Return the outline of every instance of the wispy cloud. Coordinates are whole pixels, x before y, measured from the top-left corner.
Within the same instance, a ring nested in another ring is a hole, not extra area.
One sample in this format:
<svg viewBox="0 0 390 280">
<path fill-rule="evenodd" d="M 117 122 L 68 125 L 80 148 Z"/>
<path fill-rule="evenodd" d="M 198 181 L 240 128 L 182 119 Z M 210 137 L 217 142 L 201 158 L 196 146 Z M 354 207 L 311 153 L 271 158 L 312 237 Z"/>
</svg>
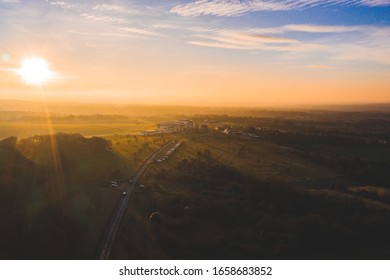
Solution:
<svg viewBox="0 0 390 280">
<path fill-rule="evenodd" d="M 290 24 L 278 27 L 260 28 L 251 28 L 246 30 L 256 33 L 269 34 L 279 34 L 293 32 L 318 33 L 339 33 L 356 32 L 365 33 L 369 35 L 378 34 L 376 35 L 389 36 L 390 38 L 390 27 L 382 27 L 366 25 L 326 25 L 304 24 Z"/>
<path fill-rule="evenodd" d="M 322 25 L 318 25 L 298 24 L 290 24 L 292 25 L 287 25 L 282 27 L 282 30 L 287 31 L 307 32 L 310 33 L 341 33 L 346 32 L 361 31 L 361 30 L 366 27 L 356 26 L 340 26 Z"/>
<path fill-rule="evenodd" d="M 358 5 L 369 6 L 385 6 L 390 5 L 390 0 L 323 0 L 319 1 L 313 0 L 248 0 L 244 1 L 240 0 L 197 0 L 190 3 L 182 4 L 176 6 L 171 9 L 171 12 L 177 14 L 184 16 L 197 16 L 204 15 L 227 16 L 239 16 L 258 11 L 278 11 L 300 9 L 316 6 L 333 5 L 354 6 Z"/>
<path fill-rule="evenodd" d="M 297 24 L 292 24 L 277 27 L 263 28 L 231 29 L 217 29 L 206 27 L 195 27 L 187 29 L 195 33 L 191 35 L 193 39 L 186 42 L 190 44 L 205 47 L 257 51 L 263 51 L 276 52 L 289 54 L 300 53 L 299 57 L 305 56 L 308 57 L 314 53 L 318 56 L 330 61 L 369 61 L 384 64 L 390 64 L 390 27 L 364 26 L 322 25 Z M 320 33 L 325 33 L 324 36 L 312 38 L 311 37 L 298 39 L 296 37 L 295 32 Z M 306 67 L 320 69 L 329 69 L 329 67 L 324 67 L 325 64 L 310 64 Z"/>
<path fill-rule="evenodd" d="M 124 24 L 128 23 L 129 22 L 125 19 L 116 17 L 106 16 L 100 16 L 86 13 L 82 13 L 80 16 L 86 19 L 99 22 L 109 23 Z"/>
<path fill-rule="evenodd" d="M 123 32 L 135 35 L 143 35 L 156 36 L 160 35 L 158 33 L 151 29 L 140 28 L 134 27 L 119 27 L 118 30 Z"/>
<path fill-rule="evenodd" d="M 334 47 L 330 59 L 334 60 L 355 62 L 358 61 L 367 61 L 374 62 L 386 65 L 390 65 L 390 38 L 380 38 L 376 39 L 372 37 L 360 41 L 355 43 L 356 44 L 348 43 L 340 44 Z"/>
<path fill-rule="evenodd" d="M 125 12 L 126 10 L 125 8 L 117 5 L 105 4 L 98 4 L 93 7 L 94 10 L 104 11 L 121 12 Z"/>
<path fill-rule="evenodd" d="M 193 26 L 195 27 L 191 27 L 187 28 L 187 30 L 192 31 L 198 33 L 215 33 L 220 31 L 222 29 L 214 28 L 207 27 L 201 26 Z M 255 32 L 250 32 L 253 33 L 257 33 Z"/>
<path fill-rule="evenodd" d="M 0 3 L 18 3 L 21 1 L 17 0 L 0 0 Z"/>
<path fill-rule="evenodd" d="M 287 45 L 298 43 L 300 42 L 296 40 L 289 38 L 271 36 L 253 33 L 243 30 L 230 30 L 226 29 L 218 30 L 206 30 L 198 29 L 198 31 L 202 31 L 206 33 L 197 34 L 192 37 L 202 40 L 192 40 L 187 43 L 200 46 L 214 47 L 234 49 L 252 50 L 261 49 L 265 49 L 269 47 L 274 46 L 278 48 L 284 45 L 289 44 Z"/>
<path fill-rule="evenodd" d="M 77 6 L 76 5 L 76 4 L 68 2 L 60 1 L 52 1 L 54 2 L 50 2 L 50 5 L 59 7 L 63 9 L 71 9 Z"/>
<path fill-rule="evenodd" d="M 330 60 L 357 61 L 369 61 L 384 64 L 390 64 L 390 27 L 384 26 L 385 27 L 361 25 L 363 26 L 329 26 L 307 25 L 289 25 L 282 27 L 286 32 L 297 31 L 319 33 L 335 33 L 330 37 L 325 37 L 318 40 L 324 46 L 327 51 L 327 55 Z M 354 34 L 348 34 L 348 32 L 354 32 Z"/>
<path fill-rule="evenodd" d="M 114 37 L 126 37 L 126 35 L 122 33 L 114 33 L 102 32 L 100 33 L 96 33 L 97 36 Z"/>
<path fill-rule="evenodd" d="M 129 14 L 138 14 L 137 10 L 130 5 L 128 6 L 122 6 L 111 4 L 75 4 L 63 1 L 53 1 L 49 4 L 55 6 L 65 9 L 70 9 L 74 7 L 77 7 L 76 13 L 83 19 L 94 22 L 106 24 L 106 27 L 100 32 L 96 32 L 96 28 L 93 32 L 85 32 L 87 33 L 71 30 L 67 31 L 70 33 L 92 36 L 121 37 L 133 37 L 142 35 L 147 36 L 156 36 L 161 35 L 154 30 L 166 28 L 170 28 L 171 26 L 162 24 L 158 25 L 144 26 L 137 25 L 129 20 Z"/>
<path fill-rule="evenodd" d="M 334 69 L 334 67 L 327 65 L 315 64 L 311 64 L 313 65 L 308 65 L 305 67 L 312 69 Z"/>
<path fill-rule="evenodd" d="M 245 29 L 249 32 L 264 34 L 281 34 L 291 32 L 319 33 L 336 33 L 353 32 L 357 32 L 370 30 L 374 31 L 376 29 L 369 26 L 352 26 L 330 25 L 324 25 L 302 24 L 289 24 L 282 26 L 277 27 L 257 28 L 251 28 Z"/>
<path fill-rule="evenodd" d="M 249 13 L 254 11 L 275 10 L 289 10 L 288 6 L 282 2 L 274 1 L 247 1 L 243 2 L 236 0 L 227 1 L 219 0 L 198 0 L 191 3 L 177 5 L 171 9 L 171 12 L 184 16 L 216 15 L 219 16 L 237 16 Z"/>
<path fill-rule="evenodd" d="M 87 36 L 95 37 L 97 36 L 114 37 L 126 37 L 126 35 L 122 33 L 108 32 L 84 32 L 72 30 L 68 30 L 67 32 L 73 34 Z"/>
<path fill-rule="evenodd" d="M 206 47 L 222 48 L 226 49 L 247 50 L 269 51 L 276 52 L 307 52 L 320 49 L 323 47 L 317 44 L 308 44 L 302 43 L 295 45 L 275 45 L 259 44 L 256 46 L 241 44 L 241 45 L 216 41 L 197 41 L 188 41 L 187 43 L 194 45 Z"/>
<path fill-rule="evenodd" d="M 245 45 L 237 45 L 233 44 L 225 43 L 214 41 L 206 42 L 208 41 L 188 41 L 187 43 L 198 46 L 209 47 L 221 48 L 230 49 L 240 49 L 240 50 L 244 49 L 249 50 L 247 49 L 252 49 L 254 48 L 243 46 Z"/>
<path fill-rule="evenodd" d="M 155 23 L 157 24 L 153 24 L 152 27 L 158 29 L 177 29 L 178 27 L 171 24 L 159 23 Z"/>
<path fill-rule="evenodd" d="M 364 5 L 371 6 L 385 6 L 390 5 L 390 0 L 361 0 L 361 1 Z"/>
<path fill-rule="evenodd" d="M 93 10 L 98 11 L 104 12 L 119 13 L 136 14 L 140 13 L 138 11 L 134 9 L 130 9 L 122 6 L 110 4 L 98 4 L 93 7 Z"/>
<path fill-rule="evenodd" d="M 97 5 L 86 4 L 64 1 L 50 1 L 49 4 L 63 9 L 71 9 L 77 7 L 84 11 L 86 13 L 91 13 L 91 11 L 93 11 L 102 15 L 118 13 L 127 14 L 139 14 L 139 12 L 135 9 L 127 7 L 117 5 L 109 4 L 95 4 Z"/>
</svg>

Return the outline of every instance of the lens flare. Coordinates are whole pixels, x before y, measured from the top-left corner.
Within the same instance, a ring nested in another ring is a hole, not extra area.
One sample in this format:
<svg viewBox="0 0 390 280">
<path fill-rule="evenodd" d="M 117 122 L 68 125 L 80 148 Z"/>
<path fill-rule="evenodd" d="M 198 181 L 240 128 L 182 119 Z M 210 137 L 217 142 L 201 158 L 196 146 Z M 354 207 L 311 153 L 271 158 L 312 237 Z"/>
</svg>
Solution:
<svg viewBox="0 0 390 280">
<path fill-rule="evenodd" d="M 22 77 L 27 84 L 40 85 L 49 81 L 53 78 L 54 74 L 50 69 L 48 62 L 41 58 L 37 57 L 32 57 L 26 59 L 22 61 L 21 67 L 17 70 L 18 74 Z"/>
<path fill-rule="evenodd" d="M 5 52 L 3 54 L 2 52 L 0 56 L 2 61 L 6 62 L 10 61 L 11 58 L 9 54 Z"/>
</svg>

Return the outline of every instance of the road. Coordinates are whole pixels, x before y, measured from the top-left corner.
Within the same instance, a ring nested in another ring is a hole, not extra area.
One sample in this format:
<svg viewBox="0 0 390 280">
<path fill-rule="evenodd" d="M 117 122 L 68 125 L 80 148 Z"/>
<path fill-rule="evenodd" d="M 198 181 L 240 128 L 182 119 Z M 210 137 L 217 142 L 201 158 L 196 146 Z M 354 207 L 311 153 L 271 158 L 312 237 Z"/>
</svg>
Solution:
<svg viewBox="0 0 390 280">
<path fill-rule="evenodd" d="M 127 180 L 126 187 L 122 191 L 127 193 L 121 196 L 111 218 L 108 223 L 99 247 L 97 257 L 99 259 L 108 259 L 109 257 L 111 248 L 118 228 L 121 221 L 130 197 L 133 191 L 136 186 L 139 179 L 143 174 L 149 164 L 153 163 L 158 155 L 168 149 L 172 148 L 176 142 L 171 141 L 166 144 L 148 156 L 144 161 L 139 167 L 134 175 L 131 183 Z"/>
</svg>

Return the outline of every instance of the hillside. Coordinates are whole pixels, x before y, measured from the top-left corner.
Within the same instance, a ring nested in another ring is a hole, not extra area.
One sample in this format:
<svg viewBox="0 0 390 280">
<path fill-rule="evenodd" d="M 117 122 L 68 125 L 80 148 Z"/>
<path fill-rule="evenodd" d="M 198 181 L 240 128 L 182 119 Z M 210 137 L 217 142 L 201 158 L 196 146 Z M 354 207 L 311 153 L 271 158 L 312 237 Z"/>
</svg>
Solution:
<svg viewBox="0 0 390 280">
<path fill-rule="evenodd" d="M 0 141 L 0 221 L 3 230 L 0 232 L 2 247 L 0 258 L 13 259 L 56 259 L 93 258 L 94 252 L 101 233 L 119 195 L 120 190 L 113 190 L 108 186 L 108 182 L 113 179 L 129 178 L 134 170 L 127 163 L 126 159 L 111 151 L 111 142 L 102 138 L 85 138 L 79 135 L 58 134 L 54 136 L 36 136 L 18 141 L 13 137 Z"/>
<path fill-rule="evenodd" d="M 388 259 L 390 250 L 387 240 L 390 233 L 390 202 L 370 193 L 366 187 L 366 196 L 357 181 L 348 180 L 348 174 L 339 173 L 336 168 L 314 162 L 291 149 L 254 138 L 226 135 L 219 133 L 177 136 L 183 142 L 179 149 L 164 163 L 156 163 L 144 177 L 143 181 L 148 191 L 138 193 L 133 197 L 127 212 L 128 218 L 118 233 L 118 239 L 113 251 L 113 258 L 120 259 L 271 259 Z"/>
</svg>

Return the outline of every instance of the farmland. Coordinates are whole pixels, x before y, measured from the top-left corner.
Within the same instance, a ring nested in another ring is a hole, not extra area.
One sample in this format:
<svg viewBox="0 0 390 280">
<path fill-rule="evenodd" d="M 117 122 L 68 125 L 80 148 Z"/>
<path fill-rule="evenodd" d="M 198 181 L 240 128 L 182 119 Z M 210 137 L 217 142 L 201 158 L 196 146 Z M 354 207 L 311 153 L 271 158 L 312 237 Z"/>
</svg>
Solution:
<svg viewBox="0 0 390 280">
<path fill-rule="evenodd" d="M 223 115 L 219 110 L 199 109 L 200 114 L 186 115 L 181 111 L 145 110 L 149 115 L 113 114 L 108 108 L 105 114 L 97 114 L 93 106 L 77 114 L 72 111 L 52 112 L 49 118 L 38 112 L 2 112 L 0 116 L 4 125 L 0 130 L 4 139 L 0 141 L 0 221 L 4 229 L 1 233 L 2 247 L 1 258 L 23 259 L 91 259 L 95 257 L 97 247 L 103 231 L 121 193 L 121 187 L 111 187 L 110 180 L 128 180 L 147 156 L 169 141 L 178 140 L 181 144 L 165 161 L 152 163 L 138 184 L 147 186 L 135 190 L 131 197 L 112 249 L 111 259 L 317 259 L 388 259 L 390 250 L 387 240 L 390 230 L 389 170 L 390 116 L 382 111 L 284 111 L 254 111 L 232 110 Z M 179 133 L 145 136 L 140 133 L 143 129 L 154 129 L 157 122 L 190 117 L 196 124 L 207 128 Z"/>
<path fill-rule="evenodd" d="M 142 182 L 149 190 L 135 195 L 127 214 L 129 218 L 123 222 L 113 254 L 114 258 L 234 259 L 249 258 L 335 259 L 387 258 L 387 235 L 390 231 L 387 180 L 377 178 L 373 187 L 366 184 L 376 174 L 364 169 L 364 163 L 388 169 L 388 158 L 382 155 L 388 151 L 388 145 L 378 144 L 377 140 L 386 137 L 387 126 L 383 126 L 381 135 L 373 133 L 362 143 L 358 132 L 346 142 L 335 144 L 340 136 L 339 123 L 325 129 L 329 132 L 317 137 L 316 141 L 328 142 L 332 139 L 333 143 L 318 145 L 307 140 L 307 130 L 302 131 L 305 135 L 295 134 L 289 143 L 282 137 L 274 141 L 271 128 L 264 132 L 256 131 L 257 137 L 249 137 L 241 133 L 227 134 L 215 129 L 205 134 L 175 135 L 176 139 L 183 143 L 164 163 L 156 163 L 144 177 Z M 246 125 L 242 120 L 236 128 L 233 121 L 225 116 L 232 130 L 239 131 Z M 356 162 L 361 163 L 361 175 L 350 169 Z M 276 123 L 275 129 L 279 134 L 283 133 L 277 126 L 278 120 L 272 120 Z M 332 159 L 333 165 L 322 159 L 326 156 Z M 321 153 L 313 154 L 313 148 L 321 149 Z M 208 121 L 213 121 L 213 116 L 206 116 Z M 316 132 L 324 124 L 319 123 Z M 296 137 L 302 137 L 303 141 L 297 141 Z M 294 132 L 301 130 L 293 126 Z M 363 131 L 367 136 L 371 131 Z M 130 235 L 134 238 L 125 238 Z"/>
</svg>

